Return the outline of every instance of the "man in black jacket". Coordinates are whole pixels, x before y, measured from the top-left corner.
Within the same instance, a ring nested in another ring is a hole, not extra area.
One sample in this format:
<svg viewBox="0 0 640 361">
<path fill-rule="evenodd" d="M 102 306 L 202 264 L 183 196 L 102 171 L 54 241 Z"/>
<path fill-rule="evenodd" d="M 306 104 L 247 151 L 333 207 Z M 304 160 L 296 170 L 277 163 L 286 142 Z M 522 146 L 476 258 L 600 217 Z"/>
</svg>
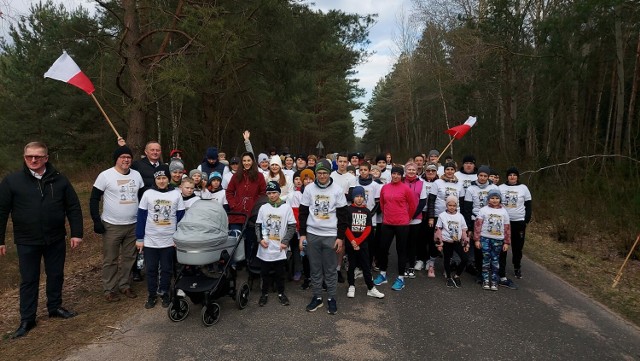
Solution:
<svg viewBox="0 0 640 361">
<path fill-rule="evenodd" d="M 36 326 L 36 316 L 39 286 L 41 260 L 44 259 L 46 279 L 47 306 L 50 317 L 71 318 L 77 314 L 62 307 L 62 293 L 66 244 L 65 215 L 69 222 L 70 228 L 70 243 L 72 250 L 81 243 L 83 235 L 83 219 L 79 200 L 76 193 L 68 179 L 57 171 L 48 161 L 48 149 L 44 143 L 33 142 L 26 145 L 24 149 L 24 169 L 11 174 L 4 178 L 0 184 L 0 256 L 6 254 L 5 235 L 9 214 L 12 216 L 14 239 L 18 255 L 21 279 L 20 290 L 20 304 L 21 324 L 12 337 L 15 338 L 23 336 Z"/>
</svg>

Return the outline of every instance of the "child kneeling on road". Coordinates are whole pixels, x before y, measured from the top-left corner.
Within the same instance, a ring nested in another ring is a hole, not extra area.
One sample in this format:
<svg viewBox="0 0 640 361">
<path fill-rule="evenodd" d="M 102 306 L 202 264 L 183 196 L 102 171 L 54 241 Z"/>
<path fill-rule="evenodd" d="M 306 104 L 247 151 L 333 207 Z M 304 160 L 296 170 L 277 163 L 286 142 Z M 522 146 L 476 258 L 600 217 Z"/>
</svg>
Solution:
<svg viewBox="0 0 640 361">
<path fill-rule="evenodd" d="M 469 249 L 469 241 L 465 219 L 457 210 L 458 206 L 458 198 L 454 196 L 448 196 L 446 199 L 446 211 L 438 215 L 435 238 L 437 250 L 443 253 L 444 257 L 444 265 L 447 281 L 447 287 L 458 288 L 462 287 L 460 276 L 465 269 L 468 261 L 467 253 Z M 454 250 L 462 260 L 456 269 L 455 276 L 451 276 L 451 260 Z"/>
<path fill-rule="evenodd" d="M 260 244 L 257 253 L 257 257 L 261 262 L 262 294 L 258 303 L 261 307 L 267 304 L 269 289 L 275 279 L 280 304 L 289 306 L 289 301 L 284 292 L 286 272 L 286 252 L 290 242 L 296 232 L 296 223 L 292 208 L 280 199 L 281 190 L 279 184 L 274 181 L 269 181 L 266 187 L 266 194 L 269 202 L 260 207 L 256 221 L 255 232 Z"/>
</svg>

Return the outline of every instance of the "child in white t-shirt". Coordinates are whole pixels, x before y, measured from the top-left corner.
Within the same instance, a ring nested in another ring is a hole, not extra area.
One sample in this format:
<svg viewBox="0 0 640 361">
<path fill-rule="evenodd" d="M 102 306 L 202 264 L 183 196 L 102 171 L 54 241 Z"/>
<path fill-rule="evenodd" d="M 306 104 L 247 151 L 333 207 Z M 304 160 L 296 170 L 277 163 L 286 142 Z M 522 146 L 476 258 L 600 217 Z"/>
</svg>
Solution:
<svg viewBox="0 0 640 361">
<path fill-rule="evenodd" d="M 289 301 L 284 291 L 286 273 L 287 249 L 296 229 L 296 221 L 291 207 L 280 199 L 281 190 L 277 181 L 268 181 L 266 189 L 266 194 L 269 201 L 259 209 L 255 227 L 256 235 L 260 245 L 257 252 L 257 258 L 261 260 L 262 294 L 258 303 L 261 307 L 267 304 L 269 288 L 275 279 L 279 300 L 282 305 L 289 306 Z"/>
<path fill-rule="evenodd" d="M 461 288 L 461 283 L 460 276 L 465 268 L 468 261 L 467 253 L 469 249 L 469 241 L 465 219 L 458 211 L 458 198 L 454 196 L 448 196 L 446 199 L 446 211 L 439 214 L 436 226 L 436 232 L 434 237 L 438 251 L 443 253 L 444 257 L 444 265 L 447 281 L 447 287 Z M 453 277 L 451 275 L 451 259 L 454 251 L 457 253 L 461 261 Z"/>
<path fill-rule="evenodd" d="M 480 209 L 474 224 L 474 239 L 476 248 L 481 248 L 483 256 L 482 269 L 483 289 L 488 290 L 497 291 L 499 279 L 498 275 L 499 269 L 499 257 L 501 252 L 506 252 L 511 242 L 510 221 L 509 215 L 502 205 L 502 195 L 499 190 L 493 189 L 487 195 L 488 201 L 488 205 Z"/>
<path fill-rule="evenodd" d="M 181 183 L 179 187 L 181 193 L 185 208 L 187 211 L 191 206 L 191 205 L 201 198 L 194 193 L 195 187 L 195 182 L 190 178 L 184 178 Z"/>
<path fill-rule="evenodd" d="M 210 197 L 207 199 L 211 199 L 222 205 L 225 211 L 229 212 L 229 207 L 225 191 L 221 184 L 222 182 L 222 176 L 219 172 L 214 171 L 210 175 L 208 180 L 206 189 L 208 190 Z"/>
</svg>

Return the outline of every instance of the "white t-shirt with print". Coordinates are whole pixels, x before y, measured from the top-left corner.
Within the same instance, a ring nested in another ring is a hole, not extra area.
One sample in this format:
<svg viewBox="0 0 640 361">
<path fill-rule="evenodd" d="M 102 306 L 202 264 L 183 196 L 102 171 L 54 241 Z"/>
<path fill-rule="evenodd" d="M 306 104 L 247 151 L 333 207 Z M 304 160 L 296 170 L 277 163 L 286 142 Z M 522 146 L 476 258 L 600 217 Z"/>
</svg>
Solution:
<svg viewBox="0 0 640 361">
<path fill-rule="evenodd" d="M 462 185 L 465 190 L 470 186 L 472 182 L 477 180 L 477 174 L 468 174 L 457 171 L 454 175 Z"/>
<path fill-rule="evenodd" d="M 144 193 L 139 206 L 140 209 L 148 211 L 145 230 L 144 243 L 144 247 L 157 248 L 163 248 L 173 246 L 173 236 L 176 230 L 177 222 L 177 211 L 186 209 L 185 208 L 181 193 L 176 189 L 166 192 L 160 192 L 154 189 L 149 189 Z"/>
<path fill-rule="evenodd" d="M 456 212 L 456 214 L 451 214 L 447 212 L 443 212 L 438 215 L 438 219 L 436 227 L 442 229 L 442 240 L 445 242 L 462 242 L 463 233 L 467 228 L 466 223 L 463 217 L 460 212 Z"/>
<path fill-rule="evenodd" d="M 435 208 L 435 215 L 439 215 L 441 213 L 446 211 L 446 198 L 452 195 L 459 199 L 459 198 L 464 196 L 465 192 L 461 182 L 459 181 L 455 183 L 450 182 L 446 182 L 441 179 L 439 179 L 432 183 L 431 182 L 430 194 L 436 195 Z M 458 211 L 460 211 L 460 205 L 458 205 Z"/>
<path fill-rule="evenodd" d="M 502 184 L 498 187 L 503 197 L 503 204 L 509 214 L 511 221 L 521 221 L 525 220 L 525 201 L 531 201 L 531 194 L 527 186 L 523 184 L 520 184 L 512 186 L 506 184 Z"/>
<path fill-rule="evenodd" d="M 489 191 L 494 190 L 498 190 L 497 186 L 493 184 L 488 184 L 485 188 L 481 188 L 477 185 L 473 184 L 467 188 L 465 192 L 465 202 L 473 202 L 472 215 L 472 220 L 475 220 L 476 216 L 481 208 L 488 204 L 487 198 Z"/>
<path fill-rule="evenodd" d="M 112 167 L 100 173 L 97 178 L 93 186 L 98 189 L 104 192 L 103 197 L 103 210 L 101 215 L 101 219 L 109 224 L 118 225 L 130 225 L 136 223 L 136 219 L 138 207 L 138 190 L 144 186 L 142 178 L 138 171 L 130 169 L 129 173 L 125 175 L 118 172 Z"/>
<path fill-rule="evenodd" d="M 358 185 L 363 187 L 365 191 L 365 203 L 367 208 L 371 211 L 375 206 L 375 199 L 380 199 L 380 192 L 382 185 L 374 181 L 367 185 Z M 376 220 L 377 217 L 372 217 L 372 226 L 375 227 L 377 223 Z"/>
<path fill-rule="evenodd" d="M 487 206 L 481 208 L 476 218 L 478 219 L 482 219 L 481 237 L 491 238 L 492 239 L 503 240 L 505 236 L 504 231 L 504 227 L 506 224 L 510 224 L 510 219 L 508 214 L 504 207 L 498 208 L 494 208 Z"/>
<path fill-rule="evenodd" d="M 260 207 L 256 221 L 256 224 L 261 224 L 263 239 L 268 240 L 268 247 L 265 248 L 260 245 L 258 246 L 257 257 L 260 259 L 268 262 L 286 259 L 286 249 L 281 250 L 280 246 L 282 240 L 286 234 L 288 225 L 296 223 L 292 208 L 288 204 L 284 203 L 277 208 L 268 203 Z"/>
<path fill-rule="evenodd" d="M 357 186 L 357 178 L 352 174 L 348 172 L 341 174 L 334 170 L 330 175 L 334 183 L 342 188 L 344 194 L 348 194 L 350 188 Z"/>
<path fill-rule="evenodd" d="M 326 188 L 320 188 L 314 182 L 306 186 L 300 204 L 309 207 L 309 215 L 307 221 L 307 232 L 319 236 L 328 237 L 337 236 L 337 223 L 336 208 L 347 206 L 346 198 L 342 188 L 334 182 Z"/>
</svg>

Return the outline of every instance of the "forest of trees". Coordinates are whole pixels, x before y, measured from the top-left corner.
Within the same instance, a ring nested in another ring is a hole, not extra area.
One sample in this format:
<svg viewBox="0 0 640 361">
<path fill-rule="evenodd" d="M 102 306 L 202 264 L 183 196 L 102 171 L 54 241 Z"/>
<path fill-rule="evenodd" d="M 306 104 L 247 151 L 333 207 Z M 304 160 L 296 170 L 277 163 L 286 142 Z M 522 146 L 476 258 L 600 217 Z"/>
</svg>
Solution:
<svg viewBox="0 0 640 361">
<path fill-rule="evenodd" d="M 20 18 L 0 45 L 0 151 L 0 162 L 4 171 L 20 162 L 14 158 L 28 139 L 40 139 L 48 143 L 54 156 L 86 164 L 104 161 L 115 145 L 115 137 L 90 98 L 75 88 L 42 77 L 64 48 L 96 85 L 96 95 L 119 131 L 137 153 L 149 139 L 159 139 L 164 149 L 182 148 L 192 163 L 200 160 L 207 146 L 215 145 L 233 155 L 242 150 L 242 130 L 251 129 L 255 149 L 286 146 L 296 152 L 312 152 L 320 139 L 327 149 L 348 149 L 354 145 L 354 126 L 351 111 L 360 107 L 358 100 L 364 91 L 352 77 L 354 67 L 367 57 L 368 30 L 374 21 L 374 16 L 362 16 L 336 11 L 323 12 L 314 10 L 301 1 L 265 0 L 229 0 L 207 1 L 177 0 L 97 0 L 97 14 L 81 8 L 71 10 L 47 0 L 32 6 L 29 15 Z"/>
</svg>

